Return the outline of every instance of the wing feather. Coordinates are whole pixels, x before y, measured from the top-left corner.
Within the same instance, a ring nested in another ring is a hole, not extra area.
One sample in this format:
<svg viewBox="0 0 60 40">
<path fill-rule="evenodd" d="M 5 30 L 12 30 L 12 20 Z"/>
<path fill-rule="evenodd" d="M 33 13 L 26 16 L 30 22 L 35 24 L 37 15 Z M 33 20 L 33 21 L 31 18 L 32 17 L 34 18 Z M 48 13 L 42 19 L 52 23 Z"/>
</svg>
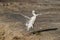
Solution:
<svg viewBox="0 0 60 40">
<path fill-rule="evenodd" d="M 28 19 L 29 19 L 31 18 L 25 15 L 21 14 L 19 15 L 21 15 Z"/>
</svg>

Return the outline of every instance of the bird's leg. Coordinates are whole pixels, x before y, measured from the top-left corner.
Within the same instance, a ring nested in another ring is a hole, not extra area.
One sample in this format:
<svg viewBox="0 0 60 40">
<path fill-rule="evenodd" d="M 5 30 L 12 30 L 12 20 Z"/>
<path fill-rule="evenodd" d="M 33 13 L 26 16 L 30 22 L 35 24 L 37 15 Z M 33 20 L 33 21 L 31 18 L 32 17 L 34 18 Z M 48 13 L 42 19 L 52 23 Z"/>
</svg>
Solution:
<svg viewBox="0 0 60 40">
<path fill-rule="evenodd" d="M 31 27 L 32 29 L 33 27 L 33 25 L 30 27 L 27 27 L 27 31 L 29 31 Z"/>
<path fill-rule="evenodd" d="M 32 27 L 30 28 L 33 28 L 33 24 Z"/>
</svg>

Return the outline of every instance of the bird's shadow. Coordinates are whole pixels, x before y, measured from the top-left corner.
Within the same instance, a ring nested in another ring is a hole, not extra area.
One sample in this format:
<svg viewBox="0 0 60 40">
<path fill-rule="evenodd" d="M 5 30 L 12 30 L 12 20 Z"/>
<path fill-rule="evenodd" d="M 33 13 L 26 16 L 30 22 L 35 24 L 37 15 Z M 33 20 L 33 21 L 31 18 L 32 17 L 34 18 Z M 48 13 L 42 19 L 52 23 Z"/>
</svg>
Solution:
<svg viewBox="0 0 60 40">
<path fill-rule="evenodd" d="M 54 31 L 58 29 L 59 28 L 47 28 L 49 29 L 45 29 L 34 31 L 30 32 L 34 34 L 39 33 L 49 31 Z"/>
</svg>

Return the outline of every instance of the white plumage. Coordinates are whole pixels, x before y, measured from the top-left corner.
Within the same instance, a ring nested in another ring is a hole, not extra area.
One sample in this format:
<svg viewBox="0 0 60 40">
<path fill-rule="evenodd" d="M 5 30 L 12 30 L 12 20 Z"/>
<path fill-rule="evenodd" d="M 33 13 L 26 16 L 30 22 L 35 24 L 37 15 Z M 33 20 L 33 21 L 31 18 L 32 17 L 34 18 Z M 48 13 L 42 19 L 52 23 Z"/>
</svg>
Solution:
<svg viewBox="0 0 60 40">
<path fill-rule="evenodd" d="M 33 28 L 33 25 L 35 21 L 37 16 L 41 14 L 35 14 L 35 11 L 33 9 L 32 13 L 33 15 L 30 19 L 26 24 L 27 28 L 27 30 L 28 32 L 30 28 Z"/>
</svg>

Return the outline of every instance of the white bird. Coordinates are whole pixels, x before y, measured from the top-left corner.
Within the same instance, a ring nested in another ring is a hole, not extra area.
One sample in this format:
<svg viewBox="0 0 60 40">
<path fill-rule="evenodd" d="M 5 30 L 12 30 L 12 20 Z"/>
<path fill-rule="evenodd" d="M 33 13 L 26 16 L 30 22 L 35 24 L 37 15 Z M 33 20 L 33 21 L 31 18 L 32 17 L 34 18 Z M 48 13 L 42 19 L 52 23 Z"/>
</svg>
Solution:
<svg viewBox="0 0 60 40">
<path fill-rule="evenodd" d="M 42 15 L 40 14 L 35 14 L 35 10 L 32 11 L 33 16 L 31 18 L 22 14 L 20 15 L 24 16 L 24 17 L 29 19 L 27 23 L 26 21 L 27 31 L 31 30 L 29 29 L 34 27 L 33 26 L 33 25 L 38 15 Z"/>
<path fill-rule="evenodd" d="M 33 25 L 35 21 L 37 16 L 42 14 L 35 14 L 35 10 L 33 10 L 32 13 L 33 15 L 27 23 L 26 21 L 27 30 L 28 32 L 30 28 L 33 28 Z"/>
</svg>

